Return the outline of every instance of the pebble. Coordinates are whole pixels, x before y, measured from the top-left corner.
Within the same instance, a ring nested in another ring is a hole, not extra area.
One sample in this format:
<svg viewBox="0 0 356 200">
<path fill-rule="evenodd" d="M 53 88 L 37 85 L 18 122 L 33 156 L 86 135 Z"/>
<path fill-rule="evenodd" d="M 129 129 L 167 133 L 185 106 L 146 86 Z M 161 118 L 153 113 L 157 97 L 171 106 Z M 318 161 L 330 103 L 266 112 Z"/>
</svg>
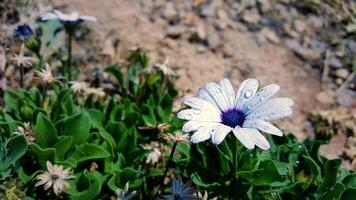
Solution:
<svg viewBox="0 0 356 200">
<path fill-rule="evenodd" d="M 297 19 L 294 21 L 294 26 L 296 31 L 300 32 L 304 32 L 305 31 L 307 26 L 305 22 L 301 20 Z"/>
<path fill-rule="evenodd" d="M 334 69 L 339 69 L 343 67 L 343 66 L 340 60 L 334 57 L 331 57 L 328 62 L 329 62 L 329 66 Z"/>
<path fill-rule="evenodd" d="M 164 18 L 165 18 L 170 21 L 176 21 L 178 18 L 178 14 L 175 8 L 173 3 L 171 2 L 167 2 L 164 9 L 163 14 Z"/>
<path fill-rule="evenodd" d="M 332 105 L 334 102 L 334 101 L 331 95 L 330 96 L 327 92 L 323 91 L 323 92 L 318 93 L 316 97 L 317 101 L 323 105 L 328 106 Z"/>
<path fill-rule="evenodd" d="M 279 43 L 280 41 L 280 40 L 276 33 L 271 29 L 267 27 L 265 27 L 261 30 L 261 34 L 265 36 L 268 40 L 274 43 Z"/>
<path fill-rule="evenodd" d="M 208 45 L 211 48 L 216 48 L 220 43 L 220 38 L 218 34 L 218 33 L 215 32 L 217 31 L 213 31 L 209 32 L 207 39 Z"/>
<path fill-rule="evenodd" d="M 349 75 L 349 71 L 347 69 L 341 68 L 343 69 L 337 69 L 335 72 L 335 76 L 342 79 L 346 79 Z"/>
<path fill-rule="evenodd" d="M 173 38 L 178 38 L 184 33 L 188 30 L 187 29 L 185 26 L 181 25 L 176 25 L 178 26 L 172 26 L 168 28 L 167 32 L 167 36 Z"/>
<path fill-rule="evenodd" d="M 244 11 L 243 16 L 244 17 L 242 17 L 244 21 L 250 23 L 254 24 L 258 23 L 261 19 L 261 17 L 258 12 L 257 9 L 252 9 L 249 11 Z"/>
<path fill-rule="evenodd" d="M 296 53 L 298 55 L 304 59 L 307 60 L 315 60 L 320 58 L 320 53 L 311 49 L 303 47 L 298 41 L 291 39 L 290 40 L 286 40 L 285 45 L 286 43 L 286 46 Z"/>
</svg>

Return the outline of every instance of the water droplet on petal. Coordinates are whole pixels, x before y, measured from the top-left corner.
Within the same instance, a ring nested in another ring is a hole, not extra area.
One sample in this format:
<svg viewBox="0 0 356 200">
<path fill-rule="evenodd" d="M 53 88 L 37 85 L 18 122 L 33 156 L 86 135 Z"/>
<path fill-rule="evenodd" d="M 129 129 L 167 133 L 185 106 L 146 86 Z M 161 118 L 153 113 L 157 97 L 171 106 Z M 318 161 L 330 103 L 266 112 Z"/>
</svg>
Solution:
<svg viewBox="0 0 356 200">
<path fill-rule="evenodd" d="M 263 129 L 264 131 L 265 129 L 265 131 L 269 129 L 269 127 L 268 126 L 264 126 Z"/>
<path fill-rule="evenodd" d="M 301 163 L 297 160 L 296 163 L 297 164 Z"/>
<path fill-rule="evenodd" d="M 216 93 L 221 93 L 222 91 L 222 89 L 218 87 L 217 89 L 216 87 Z"/>
<path fill-rule="evenodd" d="M 258 100 L 262 102 L 264 99 L 263 97 L 262 97 Z"/>
<path fill-rule="evenodd" d="M 298 145 L 298 148 L 302 148 L 302 146 L 300 145 Z"/>
<path fill-rule="evenodd" d="M 251 91 L 253 90 L 247 90 L 244 94 L 245 99 L 246 98 L 250 98 L 251 97 L 253 92 Z"/>
<path fill-rule="evenodd" d="M 261 94 L 265 93 L 265 89 L 262 89 L 259 93 L 259 95 L 263 95 Z"/>
</svg>

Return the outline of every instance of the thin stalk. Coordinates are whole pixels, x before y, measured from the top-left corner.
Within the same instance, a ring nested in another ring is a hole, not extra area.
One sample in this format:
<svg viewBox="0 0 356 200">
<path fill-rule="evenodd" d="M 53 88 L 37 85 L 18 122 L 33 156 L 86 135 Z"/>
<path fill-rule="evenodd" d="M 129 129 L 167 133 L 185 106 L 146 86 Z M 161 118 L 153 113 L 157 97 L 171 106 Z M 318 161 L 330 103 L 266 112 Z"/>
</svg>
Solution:
<svg viewBox="0 0 356 200">
<path fill-rule="evenodd" d="M 70 81 L 72 78 L 72 71 L 71 67 L 72 63 L 72 42 L 73 32 L 71 31 L 67 31 L 68 37 L 68 53 L 67 66 L 68 80 Z"/>
<path fill-rule="evenodd" d="M 20 87 L 23 88 L 24 88 L 24 68 L 22 64 L 19 65 L 20 69 Z"/>
<path fill-rule="evenodd" d="M 166 167 L 161 181 L 160 190 L 162 194 L 163 191 L 164 181 L 167 175 L 168 171 L 171 166 L 172 159 L 178 143 L 176 142 L 174 142 L 174 145 L 173 145 L 171 153 L 167 161 Z"/>
<path fill-rule="evenodd" d="M 232 144 L 233 143 L 232 153 L 233 153 L 232 173 L 231 187 L 230 190 L 230 199 L 234 199 L 234 189 L 237 183 L 237 180 L 236 173 L 238 170 L 238 142 L 234 137 Z"/>
</svg>

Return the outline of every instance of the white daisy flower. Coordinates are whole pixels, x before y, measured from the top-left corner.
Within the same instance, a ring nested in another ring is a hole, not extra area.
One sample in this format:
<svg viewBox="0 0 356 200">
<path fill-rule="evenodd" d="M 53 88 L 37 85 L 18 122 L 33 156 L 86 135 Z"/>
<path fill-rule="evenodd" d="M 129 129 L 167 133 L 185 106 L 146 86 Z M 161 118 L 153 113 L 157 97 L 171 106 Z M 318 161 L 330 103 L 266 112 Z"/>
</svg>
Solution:
<svg viewBox="0 0 356 200">
<path fill-rule="evenodd" d="M 151 163 L 152 165 L 158 162 L 161 156 L 161 152 L 159 148 L 159 143 L 157 142 L 152 142 L 149 144 L 142 145 L 143 149 L 151 151 L 147 154 L 146 161 L 147 164 Z"/>
<path fill-rule="evenodd" d="M 47 167 L 47 171 L 42 174 L 37 175 L 36 177 L 39 181 L 35 184 L 35 188 L 41 185 L 44 185 L 44 189 L 47 190 L 51 187 L 53 187 L 53 191 L 58 197 L 62 192 L 70 187 L 69 183 L 66 180 L 73 178 L 73 176 L 71 176 L 71 172 L 70 169 L 64 169 L 63 166 L 59 165 L 52 165 L 51 162 L 47 161 L 46 163 Z"/>
<path fill-rule="evenodd" d="M 91 16 L 81 15 L 80 16 L 78 12 L 74 12 L 67 14 L 57 10 L 52 11 L 54 12 L 47 13 L 42 16 L 41 15 L 41 20 L 47 21 L 48 20 L 59 20 L 62 24 L 67 25 L 76 25 L 81 23 L 85 21 L 96 21 L 96 18 Z"/>
<path fill-rule="evenodd" d="M 232 85 L 229 79 L 223 79 L 219 83 L 212 82 L 208 83 L 198 91 L 197 96 L 184 99 L 184 103 L 192 108 L 186 109 L 179 112 L 176 117 L 189 121 L 181 128 L 185 132 L 196 131 L 191 137 L 192 143 L 198 143 L 211 138 L 214 144 L 220 144 L 231 130 L 238 140 L 248 149 L 253 149 L 255 145 L 264 150 L 268 150 L 270 145 L 266 138 L 260 133 L 263 132 L 279 136 L 283 134 L 279 129 L 267 121 L 283 118 L 291 114 L 293 102 L 290 98 L 270 98 L 279 91 L 280 87 L 276 84 L 269 84 L 258 91 L 259 83 L 256 79 L 248 79 L 243 82 L 235 95 L 235 93 Z"/>
</svg>

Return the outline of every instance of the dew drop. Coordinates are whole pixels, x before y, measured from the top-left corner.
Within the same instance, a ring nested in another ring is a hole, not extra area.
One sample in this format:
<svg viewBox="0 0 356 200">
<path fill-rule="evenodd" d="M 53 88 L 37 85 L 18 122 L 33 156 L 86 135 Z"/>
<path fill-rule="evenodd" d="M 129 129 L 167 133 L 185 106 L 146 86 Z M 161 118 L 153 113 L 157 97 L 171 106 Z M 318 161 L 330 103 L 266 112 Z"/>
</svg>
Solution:
<svg viewBox="0 0 356 200">
<path fill-rule="evenodd" d="M 263 102 L 265 98 L 262 97 L 258 100 L 262 102 L 262 100 Z"/>
<path fill-rule="evenodd" d="M 263 129 L 264 131 L 265 129 L 265 131 L 269 129 L 269 127 L 268 126 L 264 126 Z"/>
<path fill-rule="evenodd" d="M 262 89 L 259 93 L 259 95 L 261 95 L 265 93 L 265 89 Z"/>
<path fill-rule="evenodd" d="M 297 164 L 301 163 L 297 160 L 296 163 Z"/>
<path fill-rule="evenodd" d="M 298 148 L 302 148 L 302 146 L 300 145 L 298 145 Z"/>
<path fill-rule="evenodd" d="M 250 98 L 251 97 L 253 92 L 251 91 L 253 90 L 247 90 L 244 94 L 245 99 L 246 98 Z"/>
<path fill-rule="evenodd" d="M 216 87 L 216 93 L 221 93 L 222 91 L 222 89 L 218 87 L 217 89 Z"/>
</svg>

